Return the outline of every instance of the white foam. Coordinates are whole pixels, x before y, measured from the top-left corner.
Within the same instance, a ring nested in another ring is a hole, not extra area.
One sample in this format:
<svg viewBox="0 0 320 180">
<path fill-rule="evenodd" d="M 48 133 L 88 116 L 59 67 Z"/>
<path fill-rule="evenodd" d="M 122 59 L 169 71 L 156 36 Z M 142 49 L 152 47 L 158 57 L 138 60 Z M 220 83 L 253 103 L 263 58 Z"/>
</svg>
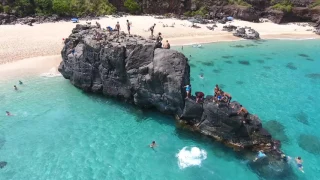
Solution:
<svg viewBox="0 0 320 180">
<path fill-rule="evenodd" d="M 180 150 L 178 154 L 176 156 L 178 159 L 178 164 L 181 169 L 183 169 L 192 166 L 200 166 L 203 160 L 205 160 L 207 157 L 207 152 L 197 147 L 188 148 L 190 147 L 184 147 L 184 148 Z"/>
<path fill-rule="evenodd" d="M 51 68 L 48 73 L 43 73 L 39 76 L 46 77 L 56 77 L 63 76 L 58 72 L 57 72 L 56 68 Z"/>
</svg>

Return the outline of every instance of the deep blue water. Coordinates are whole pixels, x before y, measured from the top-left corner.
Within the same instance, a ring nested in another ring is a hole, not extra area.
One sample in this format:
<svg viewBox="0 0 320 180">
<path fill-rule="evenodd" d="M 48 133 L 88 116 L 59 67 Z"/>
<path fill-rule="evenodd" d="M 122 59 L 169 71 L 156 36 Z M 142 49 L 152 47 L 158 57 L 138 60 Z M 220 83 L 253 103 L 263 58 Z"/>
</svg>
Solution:
<svg viewBox="0 0 320 180">
<path fill-rule="evenodd" d="M 12 87 L 18 79 L 12 79 L 0 82 L 0 126 L 0 161 L 8 162 L 7 166 L 0 170 L 0 179 L 47 179 L 140 179 L 178 179 L 224 179 L 258 179 L 263 177 L 249 167 L 247 163 L 253 159 L 242 157 L 237 153 L 210 139 L 176 127 L 174 119 L 155 112 L 146 112 L 125 104 L 98 96 L 84 93 L 74 87 L 66 80 L 61 77 L 49 78 L 33 76 L 31 77 L 21 77 L 25 84 L 18 86 L 19 92 L 14 91 Z M 272 41 L 247 41 L 207 44 L 203 48 L 183 47 L 173 47 L 190 57 L 193 92 L 200 90 L 207 94 L 212 94 L 214 85 L 218 84 L 236 100 L 242 103 L 251 113 L 256 114 L 263 120 L 264 126 L 283 142 L 282 149 L 292 157 L 301 156 L 304 161 L 305 175 L 300 172 L 292 164 L 293 174 L 288 178 L 314 180 L 320 176 L 320 133 L 318 129 L 320 91 L 320 40 L 292 41 L 274 40 Z M 153 150 L 148 147 L 153 139 L 159 145 Z M 4 115 L 7 109 L 15 116 L 8 117 Z M 202 72 L 204 79 L 198 77 Z"/>
</svg>

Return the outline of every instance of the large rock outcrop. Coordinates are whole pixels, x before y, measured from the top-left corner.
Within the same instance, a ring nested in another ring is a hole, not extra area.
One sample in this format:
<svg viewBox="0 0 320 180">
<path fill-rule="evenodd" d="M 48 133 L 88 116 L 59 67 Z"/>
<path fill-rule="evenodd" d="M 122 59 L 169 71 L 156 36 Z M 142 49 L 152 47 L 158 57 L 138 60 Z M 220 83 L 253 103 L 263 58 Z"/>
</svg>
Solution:
<svg viewBox="0 0 320 180">
<path fill-rule="evenodd" d="M 126 35 L 122 32 L 119 37 L 116 32 L 109 34 L 105 33 L 100 29 L 82 25 L 78 25 L 73 30 L 71 35 L 66 39 L 62 54 L 63 61 L 58 69 L 66 79 L 70 79 L 71 83 L 77 87 L 86 91 L 100 93 L 109 96 L 123 99 L 145 108 L 155 108 L 164 113 L 173 114 L 181 112 L 184 105 L 184 92 L 182 86 L 189 83 L 189 74 L 190 68 L 187 62 L 187 58 L 182 54 L 173 50 L 155 48 L 155 43 L 138 36 Z"/>
</svg>

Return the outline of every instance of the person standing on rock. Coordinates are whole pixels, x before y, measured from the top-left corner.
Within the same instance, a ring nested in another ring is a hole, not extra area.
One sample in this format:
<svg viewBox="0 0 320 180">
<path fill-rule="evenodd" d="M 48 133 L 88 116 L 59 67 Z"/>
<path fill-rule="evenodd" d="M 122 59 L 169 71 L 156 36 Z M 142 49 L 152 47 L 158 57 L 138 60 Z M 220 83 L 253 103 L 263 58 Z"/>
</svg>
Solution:
<svg viewBox="0 0 320 180">
<path fill-rule="evenodd" d="M 129 20 L 127 20 L 127 28 L 129 36 L 130 34 L 130 30 L 131 22 L 130 24 Z"/>
<path fill-rule="evenodd" d="M 155 23 L 154 25 L 149 28 L 149 29 L 151 32 L 151 37 L 154 37 L 153 33 L 154 31 L 154 29 L 156 25 Z"/>
<path fill-rule="evenodd" d="M 120 25 L 118 21 L 115 28 L 117 31 L 119 36 L 120 32 Z"/>
<path fill-rule="evenodd" d="M 187 95 L 186 98 L 187 100 L 190 96 L 191 90 L 191 85 L 187 85 L 185 86 L 184 86 L 186 90 Z"/>
</svg>

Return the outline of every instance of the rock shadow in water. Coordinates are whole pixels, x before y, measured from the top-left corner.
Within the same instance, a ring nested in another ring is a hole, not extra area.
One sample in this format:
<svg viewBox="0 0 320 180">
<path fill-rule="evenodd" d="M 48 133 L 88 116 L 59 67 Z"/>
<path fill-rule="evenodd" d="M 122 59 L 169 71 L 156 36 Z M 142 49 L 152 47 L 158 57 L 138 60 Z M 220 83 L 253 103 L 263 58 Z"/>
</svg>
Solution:
<svg viewBox="0 0 320 180">
<path fill-rule="evenodd" d="M 265 63 L 265 61 L 263 60 L 257 60 L 255 61 L 261 64 Z"/>
<path fill-rule="evenodd" d="M 273 59 L 269 57 L 265 57 L 267 58 L 266 59 L 271 60 Z"/>
<path fill-rule="evenodd" d="M 312 79 L 316 79 L 314 80 L 320 79 L 320 73 L 313 73 L 309 74 L 306 74 L 305 77 Z"/>
<path fill-rule="evenodd" d="M 233 64 L 233 62 L 228 60 L 229 61 L 223 61 L 228 64 Z"/>
<path fill-rule="evenodd" d="M 222 56 L 222 58 L 227 59 L 233 58 L 235 56 L 231 56 L 227 55 L 228 56 Z"/>
<path fill-rule="evenodd" d="M 269 76 L 265 73 L 261 73 L 261 76 L 265 78 L 269 78 Z"/>
<path fill-rule="evenodd" d="M 250 65 L 250 62 L 245 60 L 241 60 L 239 61 L 238 62 L 238 63 L 244 65 L 248 65 L 246 66 Z"/>
<path fill-rule="evenodd" d="M 201 64 L 207 66 L 212 66 L 210 67 L 214 66 L 214 63 L 212 62 L 201 62 Z"/>
<path fill-rule="evenodd" d="M 301 134 L 298 139 L 298 143 L 301 148 L 308 152 L 313 154 L 318 155 L 320 154 L 320 141 L 319 137 L 312 135 L 305 134 Z"/>
<path fill-rule="evenodd" d="M 279 122 L 275 120 L 271 120 L 267 122 L 263 125 L 269 132 L 274 138 L 275 139 L 279 140 L 283 143 L 289 143 L 289 139 L 285 132 L 285 126 L 283 125 Z"/>
<path fill-rule="evenodd" d="M 299 113 L 292 116 L 297 120 L 297 121 L 306 125 L 310 125 L 309 124 L 308 118 L 309 119 L 307 114 L 302 111 Z"/>
<path fill-rule="evenodd" d="M 242 81 L 236 81 L 236 84 L 241 85 L 245 83 Z"/>
<path fill-rule="evenodd" d="M 264 69 L 269 70 L 273 67 L 270 66 L 263 66 Z"/>
<path fill-rule="evenodd" d="M 286 66 L 287 68 L 293 70 L 297 70 L 297 67 L 292 63 L 288 63 Z"/>
</svg>

